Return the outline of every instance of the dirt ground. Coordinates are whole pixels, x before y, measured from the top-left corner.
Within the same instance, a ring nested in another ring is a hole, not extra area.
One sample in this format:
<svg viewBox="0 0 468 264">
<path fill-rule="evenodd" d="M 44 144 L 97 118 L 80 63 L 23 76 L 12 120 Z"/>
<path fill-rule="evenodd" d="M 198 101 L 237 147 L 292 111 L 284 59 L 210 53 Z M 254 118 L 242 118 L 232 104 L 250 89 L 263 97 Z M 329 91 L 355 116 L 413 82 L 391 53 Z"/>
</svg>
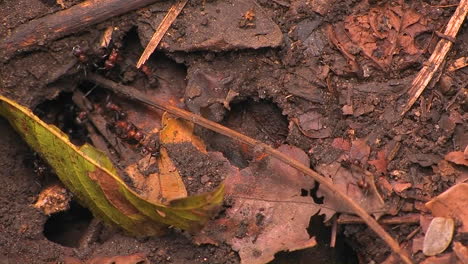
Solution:
<svg viewBox="0 0 468 264">
<path fill-rule="evenodd" d="M 458 1 L 358 1 L 257 0 L 221 1 L 191 0 L 168 31 L 156 51 L 146 64 L 151 72 L 138 71 L 134 65 L 173 1 L 160 1 L 142 9 L 109 19 L 101 23 L 0 60 L 0 94 L 31 108 L 46 122 L 55 124 L 69 135 L 73 143 L 82 144 L 89 141 L 87 129 L 75 122 L 79 110 L 71 98 L 76 91 L 89 92 L 89 101 L 104 108 L 109 96 L 128 113 L 128 118 L 146 133 L 151 130 L 140 118 L 149 113 L 145 107 L 115 95 L 85 80 L 88 73 L 96 73 L 116 82 L 136 87 L 150 96 L 159 96 L 169 100 L 176 97 L 179 106 L 275 147 L 285 144 L 295 146 L 307 153 L 311 168 L 319 168 L 335 162 L 349 162 L 371 172 L 385 205 L 384 217 L 424 216 L 430 214 L 423 204 L 456 184 L 466 180 L 467 168 L 445 161 L 444 156 L 453 151 L 464 151 L 468 143 L 466 115 L 468 103 L 465 90 L 468 79 L 468 66 L 449 73 L 447 68 L 455 59 L 468 56 L 468 23 L 464 23 L 440 72 L 406 115 L 400 119 L 397 112 L 407 98 L 406 91 L 440 39 L 436 33 L 442 31 L 456 8 Z M 5 119 L 0 119 L 0 263 L 60 263 L 68 258 L 89 259 L 94 257 L 142 254 L 152 263 L 240 263 L 239 254 L 228 245 L 194 245 L 189 234 L 173 228 L 163 237 L 135 238 L 114 227 L 105 226 L 74 201 L 68 211 L 47 216 L 31 206 L 42 189 L 57 180 L 56 176 L 13 130 Z M 212 190 L 225 179 L 228 164 L 243 170 L 257 158 L 254 151 L 226 137 L 196 126 L 195 133 L 207 144 L 207 150 L 222 153 L 225 160 L 221 161 L 212 155 L 202 155 L 192 146 L 181 144 L 167 145 L 168 152 L 174 161 L 190 194 L 198 194 Z M 279 253 L 273 263 L 378 263 L 387 259 L 391 252 L 384 242 L 363 224 L 344 224 L 338 226 L 337 248 L 329 249 L 331 227 L 322 223 L 320 217 L 312 217 L 308 233 L 315 236 L 320 246 L 292 253 Z M 1 25 L 0 40 L 11 34 L 20 25 L 61 10 L 60 1 L 68 8 L 82 1 L 18 0 L 0 2 Z M 379 36 L 366 35 L 362 22 L 385 16 L 390 12 L 389 21 L 405 24 L 405 17 L 415 18 L 409 26 L 397 34 L 398 40 L 389 41 L 393 26 Z M 109 55 L 102 56 L 96 48 L 103 31 L 110 26 L 115 29 L 112 47 L 120 53 L 114 67 L 105 68 Z M 385 227 L 400 243 L 411 243 L 420 222 L 404 222 Z M 122 153 L 132 153 L 129 158 L 117 160 L 119 169 L 131 164 L 138 155 L 134 147 L 119 138 L 119 132 L 111 127 Z M 85 49 L 87 60 L 80 61 L 73 47 Z M 417 262 L 426 259 L 420 250 L 411 254 Z M 115 113 L 106 113 L 103 120 L 111 124 Z M 454 239 L 467 244 L 461 233 Z M 123 177 L 131 187 L 132 179 L 123 173 Z M 354 185 L 365 190 L 356 180 Z M 398 49 L 390 45 L 399 42 Z"/>
</svg>

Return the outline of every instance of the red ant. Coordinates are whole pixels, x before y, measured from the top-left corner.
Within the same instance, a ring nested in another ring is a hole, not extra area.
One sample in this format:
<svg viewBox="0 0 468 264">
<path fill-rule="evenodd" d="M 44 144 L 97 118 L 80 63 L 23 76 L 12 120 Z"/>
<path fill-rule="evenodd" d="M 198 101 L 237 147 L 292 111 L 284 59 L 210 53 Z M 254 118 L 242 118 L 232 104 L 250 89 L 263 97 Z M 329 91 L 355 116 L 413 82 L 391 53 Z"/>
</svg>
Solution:
<svg viewBox="0 0 468 264">
<path fill-rule="evenodd" d="M 154 139 L 150 141 L 149 144 L 143 147 L 142 152 L 144 155 L 149 153 L 153 157 L 157 157 L 159 154 L 159 144 L 158 139 Z"/>
<path fill-rule="evenodd" d="M 88 119 L 88 113 L 84 111 L 82 111 L 78 113 L 75 119 L 76 123 L 79 125 L 81 125 L 85 123 Z"/>
<path fill-rule="evenodd" d="M 111 111 L 115 113 L 116 120 L 121 120 L 126 119 L 127 115 L 126 113 L 122 111 L 121 107 L 113 103 L 107 99 L 107 102 L 105 106 L 106 109 Z"/>
<path fill-rule="evenodd" d="M 364 196 L 367 196 L 371 187 L 366 178 L 366 172 L 362 167 L 362 166 L 359 161 L 342 160 L 341 162 L 341 166 L 349 171 L 353 177 L 356 177 L 354 173 L 355 170 L 361 174 L 358 180 L 356 180 L 355 185 L 359 187 L 362 191 Z"/>
<path fill-rule="evenodd" d="M 119 120 L 109 125 L 109 128 L 120 138 L 130 144 L 134 145 L 136 144 L 142 147 L 141 151 L 143 155 L 149 154 L 153 157 L 159 156 L 159 145 L 156 138 L 151 140 L 146 145 L 144 141 L 147 137 L 145 133 L 138 129 L 136 126 L 129 122 L 124 120 Z"/>
<path fill-rule="evenodd" d="M 146 154 L 150 153 L 153 158 L 159 154 L 159 147 L 156 140 L 152 140 L 147 144 L 144 142 L 147 137 L 145 133 L 140 130 L 133 124 L 127 120 L 127 114 L 123 111 L 121 107 L 114 103 L 109 100 L 107 96 L 105 108 L 115 114 L 113 123 L 108 124 L 109 129 L 114 133 L 120 138 L 130 144 L 142 146 L 142 153 Z"/>
<path fill-rule="evenodd" d="M 72 48 L 72 53 L 76 58 L 77 56 L 78 61 L 82 63 L 86 63 L 88 61 L 88 57 L 84 49 L 78 45 L 77 45 Z"/>
<path fill-rule="evenodd" d="M 107 59 L 104 63 L 104 68 L 107 70 L 109 70 L 115 67 L 115 65 L 119 57 L 119 54 L 117 49 L 113 48 Z"/>
</svg>

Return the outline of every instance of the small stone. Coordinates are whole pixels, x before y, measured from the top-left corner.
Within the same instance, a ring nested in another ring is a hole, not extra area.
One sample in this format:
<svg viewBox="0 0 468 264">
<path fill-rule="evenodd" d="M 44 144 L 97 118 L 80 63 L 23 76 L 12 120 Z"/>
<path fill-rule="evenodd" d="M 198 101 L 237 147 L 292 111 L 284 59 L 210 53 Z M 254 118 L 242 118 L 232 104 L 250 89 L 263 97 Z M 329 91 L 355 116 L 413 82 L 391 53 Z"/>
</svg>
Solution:
<svg viewBox="0 0 468 264">
<path fill-rule="evenodd" d="M 424 255 L 428 256 L 432 256 L 436 255 L 445 251 L 450 244 L 452 240 L 454 229 L 454 221 L 452 218 L 436 217 L 432 219 L 424 238 L 423 249 Z"/>
<path fill-rule="evenodd" d="M 200 180 L 202 184 L 205 184 L 210 181 L 210 178 L 208 176 L 204 175 L 205 176 L 202 176 Z"/>
</svg>

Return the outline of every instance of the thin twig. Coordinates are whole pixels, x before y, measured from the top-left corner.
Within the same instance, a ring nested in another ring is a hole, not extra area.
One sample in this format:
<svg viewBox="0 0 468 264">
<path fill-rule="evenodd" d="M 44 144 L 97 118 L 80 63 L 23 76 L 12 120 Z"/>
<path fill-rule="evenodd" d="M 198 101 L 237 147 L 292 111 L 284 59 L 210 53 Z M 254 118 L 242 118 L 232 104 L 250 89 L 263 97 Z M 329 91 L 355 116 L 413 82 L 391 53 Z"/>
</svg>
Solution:
<svg viewBox="0 0 468 264">
<path fill-rule="evenodd" d="M 408 91 L 409 99 L 403 107 L 403 110 L 399 113 L 402 118 L 405 114 L 413 105 L 422 93 L 429 83 L 434 75 L 437 71 L 444 60 L 453 43 L 450 39 L 454 40 L 468 12 L 468 0 L 461 0 L 455 12 L 448 23 L 445 31 L 443 34 L 445 38 L 440 39 L 433 53 L 413 81 L 411 88 Z"/>
<path fill-rule="evenodd" d="M 189 0 L 181 0 L 175 4 L 170 8 L 168 12 L 159 25 L 145 49 L 137 63 L 137 68 L 139 68 L 147 61 L 151 54 L 152 54 L 159 44 L 164 35 L 180 13 L 188 1 Z"/>
<path fill-rule="evenodd" d="M 330 195 L 334 195 L 348 206 L 359 216 L 360 216 L 367 225 L 378 234 L 401 259 L 405 263 L 413 263 L 407 255 L 401 248 L 397 242 L 359 205 L 343 192 L 335 187 L 331 181 L 311 169 L 307 166 L 293 159 L 287 155 L 262 142 L 256 140 L 219 124 L 187 111 L 171 105 L 163 101 L 154 99 L 150 100 L 142 93 L 133 87 L 121 85 L 110 80 L 104 78 L 96 74 L 89 74 L 87 79 L 105 88 L 109 89 L 130 99 L 138 101 L 152 107 L 166 111 L 173 115 L 179 117 L 216 132 L 229 137 L 253 147 L 257 151 L 262 151 L 298 170 L 320 183 Z"/>
<path fill-rule="evenodd" d="M 420 214 L 410 214 L 403 216 L 399 216 L 387 218 L 383 218 L 378 221 L 381 224 L 390 225 L 411 224 L 415 224 L 419 223 L 420 219 Z M 363 220 L 358 217 L 347 215 L 341 215 L 337 220 L 338 225 L 339 224 L 364 224 Z"/>
</svg>

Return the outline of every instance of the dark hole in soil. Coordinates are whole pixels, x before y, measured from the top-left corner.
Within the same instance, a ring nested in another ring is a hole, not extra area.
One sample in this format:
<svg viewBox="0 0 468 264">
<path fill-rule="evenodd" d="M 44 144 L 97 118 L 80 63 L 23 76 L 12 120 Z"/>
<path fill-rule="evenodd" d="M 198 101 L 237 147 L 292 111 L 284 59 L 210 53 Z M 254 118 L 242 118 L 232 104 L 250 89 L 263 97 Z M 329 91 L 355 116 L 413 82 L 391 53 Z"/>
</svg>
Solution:
<svg viewBox="0 0 468 264">
<path fill-rule="evenodd" d="M 64 92 L 59 94 L 55 99 L 45 101 L 37 106 L 34 110 L 34 112 L 40 119 L 49 124 L 52 124 L 56 126 L 68 135 L 71 142 L 76 145 L 83 145 L 87 140 L 88 133 L 84 126 L 76 121 L 81 110 L 72 102 L 72 93 Z"/>
<path fill-rule="evenodd" d="M 270 145 L 277 147 L 284 143 L 288 134 L 288 122 L 286 117 L 282 115 L 282 111 L 277 105 L 270 101 L 266 100 L 255 101 L 250 99 L 232 105 L 231 110 L 227 114 L 222 122 L 222 124 L 232 129 Z M 246 168 L 250 162 L 263 153 L 257 153 L 250 147 L 219 134 L 208 132 L 204 136 L 206 142 L 208 142 L 213 150 L 222 152 L 231 163 L 240 168 Z"/>
<path fill-rule="evenodd" d="M 309 236 L 314 236 L 317 242 L 316 246 L 311 248 L 290 252 L 281 252 L 275 255 L 275 259 L 269 264 L 282 264 L 291 263 L 306 264 L 310 263 L 319 264 L 355 264 L 359 263 L 356 253 L 352 249 L 346 242 L 345 237 L 339 232 L 336 239 L 336 244 L 334 248 L 329 247 L 331 232 L 331 227 L 326 226 L 323 222 L 325 216 L 316 215 L 311 218 L 308 230 Z"/>
<path fill-rule="evenodd" d="M 68 247 L 78 247 L 80 239 L 84 234 L 90 223 L 93 217 L 89 210 L 81 206 L 76 202 L 72 200 L 71 205 L 69 210 L 52 215 L 47 221 L 44 226 L 44 234 L 47 239 L 55 243 Z"/>
</svg>

